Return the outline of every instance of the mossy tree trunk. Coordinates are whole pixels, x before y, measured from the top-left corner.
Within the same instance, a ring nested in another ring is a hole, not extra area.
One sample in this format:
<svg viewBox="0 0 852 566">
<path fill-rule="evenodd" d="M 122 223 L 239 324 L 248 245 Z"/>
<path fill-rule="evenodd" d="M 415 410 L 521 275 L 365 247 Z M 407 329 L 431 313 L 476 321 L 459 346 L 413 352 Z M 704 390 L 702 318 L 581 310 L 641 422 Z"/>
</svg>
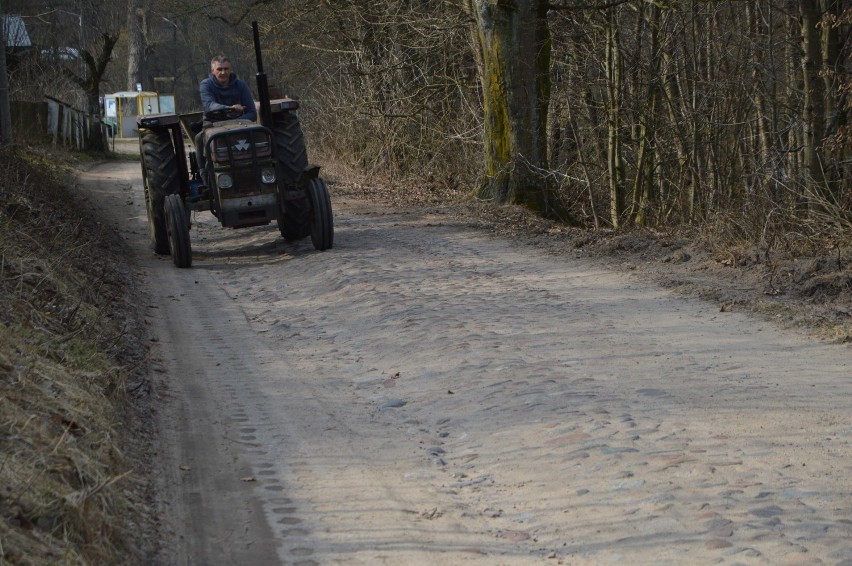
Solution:
<svg viewBox="0 0 852 566">
<path fill-rule="evenodd" d="M 547 20 L 548 3 L 540 0 L 468 0 L 468 8 L 476 23 L 476 38 L 480 56 L 484 111 L 485 145 L 485 178 L 478 191 L 480 197 L 497 202 L 523 205 L 540 214 L 553 217 L 564 216 L 555 196 L 555 184 L 549 170 L 547 151 L 547 119 L 551 85 L 550 72 L 551 38 Z"/>
</svg>

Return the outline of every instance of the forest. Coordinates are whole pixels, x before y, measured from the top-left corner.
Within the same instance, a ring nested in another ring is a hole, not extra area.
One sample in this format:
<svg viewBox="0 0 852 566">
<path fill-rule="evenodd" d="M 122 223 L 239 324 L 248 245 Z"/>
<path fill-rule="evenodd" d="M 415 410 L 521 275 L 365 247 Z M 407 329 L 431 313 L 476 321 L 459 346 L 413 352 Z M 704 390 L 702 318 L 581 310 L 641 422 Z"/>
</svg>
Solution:
<svg viewBox="0 0 852 566">
<path fill-rule="evenodd" d="M 697 227 L 732 240 L 793 248 L 840 245 L 851 234 L 849 60 L 852 7 L 848 1 L 578 0 L 253 0 L 239 4 L 222 0 L 125 0 L 116 4 L 90 0 L 5 0 L 3 12 L 23 17 L 37 51 L 9 65 L 11 99 L 37 100 L 46 94 L 98 111 L 99 95 L 122 90 L 174 91 L 179 111 L 198 110 L 198 83 L 206 76 L 212 55 L 228 54 L 239 76 L 254 85 L 255 64 L 250 22 L 260 23 L 265 69 L 274 92 L 297 98 L 312 158 L 371 183 L 393 183 L 401 189 L 429 182 L 497 203 L 519 204 L 552 219 L 592 229 Z"/>
</svg>

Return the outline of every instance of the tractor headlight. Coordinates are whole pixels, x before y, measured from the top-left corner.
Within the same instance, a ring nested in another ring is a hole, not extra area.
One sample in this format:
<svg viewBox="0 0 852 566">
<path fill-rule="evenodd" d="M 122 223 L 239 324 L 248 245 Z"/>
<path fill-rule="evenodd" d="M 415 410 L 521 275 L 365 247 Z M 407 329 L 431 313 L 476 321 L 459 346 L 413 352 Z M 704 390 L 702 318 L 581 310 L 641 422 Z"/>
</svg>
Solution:
<svg viewBox="0 0 852 566">
<path fill-rule="evenodd" d="M 229 189 L 233 187 L 233 178 L 228 173 L 222 173 L 217 176 L 217 184 L 220 189 Z"/>
<path fill-rule="evenodd" d="M 266 184 L 270 184 L 275 183 L 276 179 L 275 168 L 263 168 L 261 171 L 261 176 L 262 182 Z"/>
</svg>

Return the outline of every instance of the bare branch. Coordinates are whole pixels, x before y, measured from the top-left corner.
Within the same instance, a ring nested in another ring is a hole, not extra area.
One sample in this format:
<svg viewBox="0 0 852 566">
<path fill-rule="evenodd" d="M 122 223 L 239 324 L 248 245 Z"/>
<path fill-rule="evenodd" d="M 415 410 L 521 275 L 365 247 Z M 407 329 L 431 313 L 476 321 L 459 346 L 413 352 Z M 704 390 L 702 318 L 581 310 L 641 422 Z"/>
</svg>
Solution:
<svg viewBox="0 0 852 566">
<path fill-rule="evenodd" d="M 547 4 L 547 8 L 550 10 L 563 11 L 574 11 L 597 10 L 604 10 L 630 3 L 636 0 L 616 0 L 603 4 L 590 3 L 583 0 L 578 0 L 577 4 L 573 5 L 557 4 Z"/>
</svg>

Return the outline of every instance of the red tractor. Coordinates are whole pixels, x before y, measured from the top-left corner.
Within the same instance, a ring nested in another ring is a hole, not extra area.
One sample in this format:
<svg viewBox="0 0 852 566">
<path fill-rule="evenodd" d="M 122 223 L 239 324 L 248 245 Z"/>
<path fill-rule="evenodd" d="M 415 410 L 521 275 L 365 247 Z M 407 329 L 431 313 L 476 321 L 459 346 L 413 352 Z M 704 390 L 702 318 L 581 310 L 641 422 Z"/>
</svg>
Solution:
<svg viewBox="0 0 852 566">
<path fill-rule="evenodd" d="M 308 164 L 305 144 L 297 114 L 298 102 L 289 98 L 270 100 L 268 87 L 262 64 L 257 27 L 255 22 L 253 28 L 258 71 L 256 76 L 259 94 L 259 123 L 232 118 L 224 113 L 209 113 L 204 116 L 203 143 L 204 159 L 199 159 L 194 149 L 187 152 L 186 145 L 194 148 L 192 132 L 201 125 L 192 121 L 198 114 L 178 115 L 173 113 L 138 116 L 139 141 L 151 244 L 156 254 L 170 254 L 176 267 L 191 267 L 190 211 L 211 211 L 223 226 L 236 228 L 264 225 L 276 220 L 282 237 L 292 241 L 310 236 L 315 250 L 327 250 L 333 246 L 333 215 L 327 186 L 319 175 L 319 167 Z"/>
</svg>

